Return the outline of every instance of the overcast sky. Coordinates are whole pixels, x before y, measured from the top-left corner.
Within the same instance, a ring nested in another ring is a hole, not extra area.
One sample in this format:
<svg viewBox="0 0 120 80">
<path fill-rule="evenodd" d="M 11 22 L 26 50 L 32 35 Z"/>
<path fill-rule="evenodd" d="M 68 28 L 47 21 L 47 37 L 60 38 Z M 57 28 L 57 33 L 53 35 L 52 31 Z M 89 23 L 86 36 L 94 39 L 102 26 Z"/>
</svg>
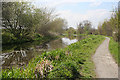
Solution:
<svg viewBox="0 0 120 80">
<path fill-rule="evenodd" d="M 105 19 L 109 19 L 112 13 L 111 11 L 113 11 L 113 10 L 117 4 L 119 0 L 35 0 L 33 3 L 37 6 L 35 7 L 47 6 L 49 8 L 55 8 L 56 15 L 57 14 L 59 14 L 59 16 L 67 20 L 68 24 L 68 28 L 69 27 L 77 28 L 77 23 L 78 23 L 84 20 L 90 20 L 92 23 L 93 27 L 97 28 L 98 24 L 103 22 Z"/>
</svg>

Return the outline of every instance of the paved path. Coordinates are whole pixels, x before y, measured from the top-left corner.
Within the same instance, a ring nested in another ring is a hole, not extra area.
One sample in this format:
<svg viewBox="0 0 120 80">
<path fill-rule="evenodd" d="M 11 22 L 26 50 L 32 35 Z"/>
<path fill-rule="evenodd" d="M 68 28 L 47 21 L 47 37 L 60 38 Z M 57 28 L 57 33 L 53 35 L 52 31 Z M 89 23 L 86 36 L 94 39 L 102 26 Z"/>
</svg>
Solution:
<svg viewBox="0 0 120 80">
<path fill-rule="evenodd" d="M 115 61 L 112 57 L 110 53 L 108 48 L 109 46 L 109 40 L 111 39 L 106 37 L 106 39 L 104 41 L 97 49 L 94 56 L 93 57 L 93 61 L 95 64 L 96 69 L 95 70 L 96 74 L 96 78 L 118 78 L 118 66 L 115 62 Z"/>
</svg>

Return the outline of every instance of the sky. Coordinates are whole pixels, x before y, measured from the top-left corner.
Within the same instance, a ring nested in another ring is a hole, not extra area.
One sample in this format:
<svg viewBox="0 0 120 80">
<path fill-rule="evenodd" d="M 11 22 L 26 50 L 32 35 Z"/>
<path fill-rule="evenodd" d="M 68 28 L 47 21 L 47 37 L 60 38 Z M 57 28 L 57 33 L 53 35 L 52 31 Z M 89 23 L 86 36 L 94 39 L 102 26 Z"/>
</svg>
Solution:
<svg viewBox="0 0 120 80">
<path fill-rule="evenodd" d="M 37 7 L 43 7 L 54 8 L 56 13 L 54 14 L 59 14 L 59 18 L 60 17 L 64 19 L 66 19 L 66 20 L 68 23 L 68 27 L 72 27 L 76 29 L 77 27 L 77 25 L 78 23 L 84 21 L 82 20 L 87 20 L 91 21 L 93 26 L 91 27 L 96 28 L 98 27 L 98 24 L 102 23 L 104 20 L 109 19 L 111 15 L 114 8 L 117 7 L 118 3 L 119 0 L 34 0 L 34 2 L 32 1 L 35 5 Z"/>
</svg>

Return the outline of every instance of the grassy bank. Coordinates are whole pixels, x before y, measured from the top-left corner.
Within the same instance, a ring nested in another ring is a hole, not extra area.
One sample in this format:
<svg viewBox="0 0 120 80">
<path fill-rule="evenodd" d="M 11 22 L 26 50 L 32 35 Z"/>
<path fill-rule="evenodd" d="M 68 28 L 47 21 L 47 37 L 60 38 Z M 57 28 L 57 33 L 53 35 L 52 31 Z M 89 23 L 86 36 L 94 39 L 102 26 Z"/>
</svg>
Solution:
<svg viewBox="0 0 120 80">
<path fill-rule="evenodd" d="M 49 52 L 45 52 L 40 55 L 42 56 L 39 56 L 31 60 L 31 62 L 24 68 L 15 68 L 7 70 L 3 70 L 2 73 L 2 77 L 5 78 L 45 78 L 43 77 L 50 78 L 65 78 L 63 79 L 71 78 L 75 78 L 73 79 L 80 78 L 90 78 L 95 77 L 94 69 L 94 65 L 92 61 L 91 57 L 95 52 L 96 49 L 101 43 L 105 38 L 102 36 L 96 36 L 92 35 L 87 38 L 80 41 L 72 44 L 63 49 L 55 50 Z"/>
<path fill-rule="evenodd" d="M 119 49 L 117 48 L 120 48 L 120 46 L 117 41 L 116 43 L 113 39 L 114 38 L 110 38 L 109 47 L 110 52 L 115 60 L 116 60 L 116 64 L 117 62 L 120 66 L 120 58 L 118 56 L 118 51 Z"/>
</svg>

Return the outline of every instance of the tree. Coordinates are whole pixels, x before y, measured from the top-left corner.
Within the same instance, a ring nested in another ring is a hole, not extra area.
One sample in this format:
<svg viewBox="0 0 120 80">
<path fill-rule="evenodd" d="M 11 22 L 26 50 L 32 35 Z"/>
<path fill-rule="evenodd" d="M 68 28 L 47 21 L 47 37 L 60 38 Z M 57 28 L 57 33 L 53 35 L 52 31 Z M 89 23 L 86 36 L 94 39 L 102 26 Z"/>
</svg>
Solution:
<svg viewBox="0 0 120 80">
<path fill-rule="evenodd" d="M 5 31 L 11 33 L 16 39 L 21 41 L 22 40 L 26 38 L 30 38 L 30 34 L 32 33 L 33 26 L 33 22 L 32 7 L 34 7 L 29 4 L 31 3 L 23 2 L 2 2 L 2 19 L 3 23 L 2 24 L 3 28 L 5 28 Z"/>
<path fill-rule="evenodd" d="M 67 31 L 69 36 L 70 36 L 75 33 L 76 33 L 76 31 L 73 27 L 69 27 Z"/>
<path fill-rule="evenodd" d="M 56 18 L 57 15 L 55 15 L 54 10 L 55 9 L 49 9 L 45 7 L 46 8 L 35 8 L 31 3 L 25 2 L 3 2 L 2 5 L 2 11 L 3 9 L 2 14 L 3 14 L 2 19 L 3 23 L 2 25 L 5 31 L 5 33 L 11 33 L 9 34 L 10 38 L 12 34 L 12 36 L 11 40 L 12 39 L 18 42 L 23 41 L 30 40 L 32 39 L 33 41 L 36 35 L 45 36 L 51 36 L 50 30 L 51 31 L 58 33 L 61 33 L 63 31 L 67 24 L 65 20 L 61 18 Z M 6 37 L 9 35 L 5 36 Z"/>
<path fill-rule="evenodd" d="M 80 22 L 77 27 L 77 34 L 83 34 L 84 32 L 84 27 L 82 23 L 83 22 Z"/>
<path fill-rule="evenodd" d="M 79 23 L 77 33 L 80 34 L 78 33 L 83 34 L 90 34 L 90 30 L 93 29 L 91 27 L 92 25 L 90 21 L 86 20 L 84 20 L 84 21 Z"/>
<path fill-rule="evenodd" d="M 113 32 L 112 30 L 112 36 L 115 41 L 119 41 L 120 39 L 119 40 L 120 36 L 120 32 L 119 34 L 120 26 L 119 25 L 120 19 L 119 21 L 120 15 L 120 11 L 117 10 L 119 9 L 115 9 L 115 11 L 113 11 L 113 15 L 111 17 L 109 21 L 110 21 Z"/>
<path fill-rule="evenodd" d="M 53 16 L 54 9 L 53 11 L 53 9 L 49 10 L 46 9 L 48 8 L 38 8 L 40 9 L 35 9 L 34 18 L 35 23 L 36 21 L 35 29 L 35 33 L 38 33 L 44 36 L 48 36 L 49 34 L 49 30 L 51 29 L 50 25 L 52 20 L 54 19 L 55 15 Z"/>
<path fill-rule="evenodd" d="M 84 30 L 86 34 L 90 34 L 91 27 L 92 25 L 90 21 L 86 20 L 83 21 L 84 29 Z"/>
<path fill-rule="evenodd" d="M 67 27 L 67 23 L 65 19 L 59 18 L 54 19 L 52 22 L 51 20 L 50 27 L 52 32 L 59 33 L 60 34 L 64 32 L 66 27 Z"/>
<path fill-rule="evenodd" d="M 111 36 L 112 36 L 115 41 L 119 41 L 120 36 L 118 35 L 120 35 L 119 31 L 120 29 L 119 25 L 118 25 L 120 21 L 119 22 L 120 10 L 119 12 L 116 8 L 115 12 L 114 10 L 113 13 L 110 19 L 109 20 L 105 20 L 98 28 L 99 33 L 104 35 Z"/>
</svg>

